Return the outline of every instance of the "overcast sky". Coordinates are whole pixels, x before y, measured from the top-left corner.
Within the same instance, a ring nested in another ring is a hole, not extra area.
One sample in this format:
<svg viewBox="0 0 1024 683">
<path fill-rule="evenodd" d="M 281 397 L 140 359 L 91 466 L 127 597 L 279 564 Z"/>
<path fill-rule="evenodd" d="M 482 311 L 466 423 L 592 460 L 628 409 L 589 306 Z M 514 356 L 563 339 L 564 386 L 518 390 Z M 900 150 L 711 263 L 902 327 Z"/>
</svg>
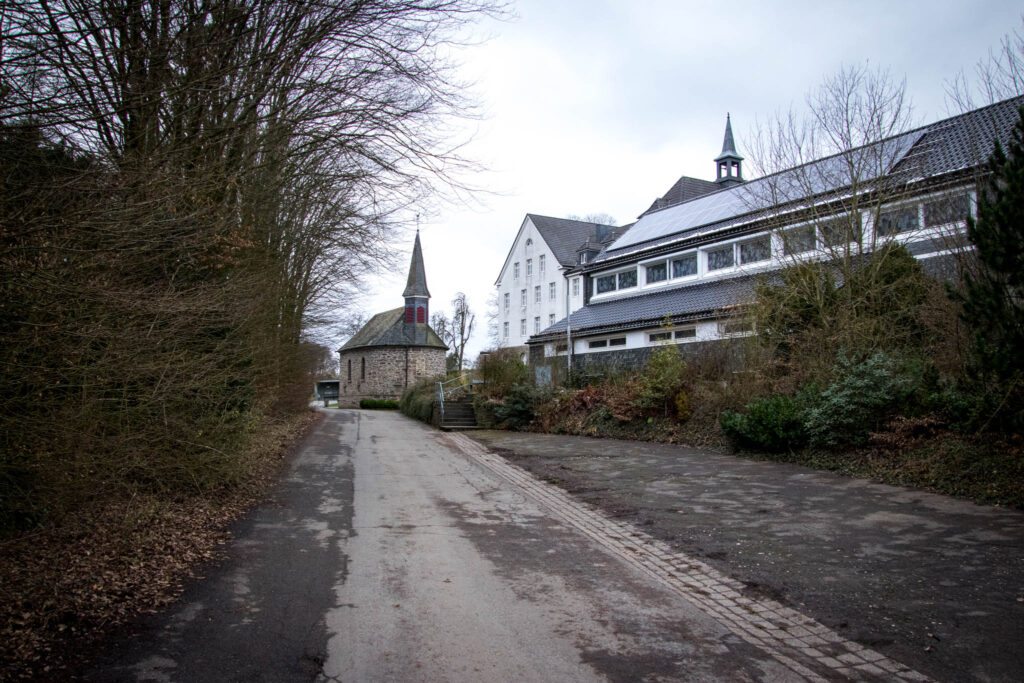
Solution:
<svg viewBox="0 0 1024 683">
<path fill-rule="evenodd" d="M 946 100 L 946 84 L 961 70 L 969 72 L 1006 34 L 1021 27 L 1022 3 L 978 0 L 878 1 L 697 2 L 690 0 L 518 0 L 513 19 L 477 27 L 490 40 L 461 52 L 463 74 L 472 83 L 485 118 L 469 126 L 475 135 L 463 153 L 490 169 L 470 180 L 492 192 L 476 197 L 476 206 L 444 206 L 420 225 L 432 311 L 447 310 L 456 291 L 466 292 L 479 321 L 467 359 L 487 347 L 485 305 L 526 212 L 559 217 L 604 212 L 623 224 L 631 222 L 683 174 L 713 180 L 727 112 L 731 113 L 738 151 L 749 158 L 747 139 L 755 120 L 802 103 L 806 92 L 844 64 L 869 63 L 888 68 L 896 79 L 906 78 L 917 124 L 926 124 L 957 112 Z M 404 240 L 400 270 L 371 281 L 362 308 L 368 315 L 400 306 L 413 233 Z"/>
</svg>

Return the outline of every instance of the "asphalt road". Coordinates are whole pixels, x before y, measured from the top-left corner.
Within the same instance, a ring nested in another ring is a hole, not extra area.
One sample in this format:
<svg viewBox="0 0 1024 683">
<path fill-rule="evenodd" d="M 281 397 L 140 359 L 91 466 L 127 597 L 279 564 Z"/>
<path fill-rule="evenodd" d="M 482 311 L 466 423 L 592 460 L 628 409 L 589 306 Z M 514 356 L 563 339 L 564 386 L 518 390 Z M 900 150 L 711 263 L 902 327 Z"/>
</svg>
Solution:
<svg viewBox="0 0 1024 683">
<path fill-rule="evenodd" d="M 640 538 L 630 546 L 630 529 L 606 525 L 601 516 L 551 494 L 543 483 L 504 474 L 484 457 L 460 448 L 458 441 L 394 413 L 332 410 L 309 436 L 273 499 L 236 525 L 226 559 L 191 585 L 175 608 L 143 622 L 103 653 L 85 676 L 91 680 L 200 681 L 385 681 L 798 680 L 837 677 L 819 662 L 830 633 L 792 613 L 742 597 L 706 567 L 673 557 Z M 839 644 L 829 651 L 860 665 L 854 678 L 887 679 L 863 651 L 860 659 Z M 772 629 L 771 619 L 788 621 L 777 643 L 756 628 Z M 631 553 L 650 556 L 638 565 Z M 690 570 L 692 585 L 678 577 Z"/>
</svg>

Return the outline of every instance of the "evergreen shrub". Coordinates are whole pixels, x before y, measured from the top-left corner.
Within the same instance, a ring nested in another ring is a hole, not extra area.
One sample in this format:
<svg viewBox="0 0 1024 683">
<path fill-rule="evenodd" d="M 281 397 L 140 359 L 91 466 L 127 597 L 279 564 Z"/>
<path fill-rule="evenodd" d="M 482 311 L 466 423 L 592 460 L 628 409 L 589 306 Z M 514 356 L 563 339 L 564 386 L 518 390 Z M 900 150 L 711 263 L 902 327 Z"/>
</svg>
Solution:
<svg viewBox="0 0 1024 683">
<path fill-rule="evenodd" d="M 432 424 L 433 408 L 437 390 L 436 386 L 437 382 L 434 378 L 424 378 L 409 387 L 403 394 L 399 402 L 399 408 L 403 414 L 428 424 Z"/>
<path fill-rule="evenodd" d="M 389 399 L 361 399 L 359 405 L 360 409 L 383 410 L 398 410 L 400 407 L 399 402 Z"/>
<path fill-rule="evenodd" d="M 768 397 L 757 398 L 748 403 L 744 413 L 725 411 L 721 414 L 720 423 L 722 430 L 734 448 L 772 452 L 782 452 L 799 448 L 806 444 L 807 433 L 804 427 L 804 410 L 800 400 L 784 395 L 777 395 Z"/>
<path fill-rule="evenodd" d="M 817 448 L 832 449 L 848 445 L 862 445 L 866 440 L 869 432 L 877 430 L 880 424 L 915 391 L 917 384 L 904 374 L 894 358 L 882 351 L 860 360 L 852 359 L 842 352 L 838 356 L 833 372 L 834 379 L 810 404 L 805 414 L 805 423 L 810 445 Z"/>
</svg>

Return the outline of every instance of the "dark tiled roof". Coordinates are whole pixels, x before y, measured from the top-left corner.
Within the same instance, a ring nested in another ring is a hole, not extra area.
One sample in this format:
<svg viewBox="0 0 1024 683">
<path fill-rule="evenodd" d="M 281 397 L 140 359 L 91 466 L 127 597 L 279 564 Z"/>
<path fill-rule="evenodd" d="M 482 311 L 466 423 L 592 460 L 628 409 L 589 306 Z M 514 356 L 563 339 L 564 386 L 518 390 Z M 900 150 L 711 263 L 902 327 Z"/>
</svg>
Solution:
<svg viewBox="0 0 1024 683">
<path fill-rule="evenodd" d="M 780 271 L 771 271 L 764 273 L 730 278 L 657 292 L 589 304 L 571 314 L 572 334 L 595 334 L 607 331 L 645 328 L 659 325 L 667 315 L 675 322 L 712 317 L 717 311 L 752 301 L 755 287 L 760 278 L 766 278 L 770 284 L 777 285 L 781 283 Z M 919 261 L 924 272 L 935 279 L 956 282 L 960 277 L 960 266 L 957 255 L 946 252 L 923 258 Z M 563 319 L 531 338 L 531 342 L 542 342 L 554 336 L 565 335 L 567 321 Z M 836 272 L 836 282 L 841 285 L 843 278 Z"/>
<path fill-rule="evenodd" d="M 591 240 L 598 241 L 598 231 L 607 231 L 607 235 L 613 238 L 621 234 L 624 228 L 584 221 L 557 218 L 532 214 L 526 214 L 546 242 L 558 262 L 563 266 L 571 266 L 575 264 L 577 249 L 586 242 Z"/>
<path fill-rule="evenodd" d="M 425 271 L 420 240 L 419 233 L 417 230 L 413 249 L 406 287 L 403 293 L 403 297 L 430 297 L 429 291 L 426 284 Z"/>
<path fill-rule="evenodd" d="M 659 246 L 711 234 L 754 220 L 763 213 L 766 198 L 773 194 L 772 187 L 782 188 L 781 196 L 799 200 L 799 189 L 809 183 L 815 184 L 817 193 L 843 189 L 831 179 L 839 176 L 831 167 L 842 164 L 847 155 L 837 155 L 722 190 L 712 195 L 695 197 L 681 203 L 648 211 L 622 239 L 610 245 L 594 262 L 609 260 Z M 993 142 L 998 139 L 1005 148 L 1024 96 L 1020 96 L 944 120 L 852 151 L 864 157 L 891 158 L 894 164 L 886 171 L 891 174 L 905 174 L 910 179 L 929 179 L 976 167 L 984 162 L 992 151 Z"/>
<path fill-rule="evenodd" d="M 750 301 L 759 275 L 748 275 L 655 292 L 589 304 L 571 314 L 570 319 L 573 333 L 593 333 L 599 330 L 649 327 L 659 325 L 667 315 L 676 320 L 702 317 L 724 308 Z M 562 319 L 536 336 L 541 337 L 565 332 L 566 320 Z"/>
<path fill-rule="evenodd" d="M 703 195 L 719 190 L 721 186 L 714 182 L 682 175 L 663 196 L 655 200 L 649 208 L 641 216 L 656 210 L 691 200 Z"/>
<path fill-rule="evenodd" d="M 343 345 L 339 351 L 349 350 L 360 347 L 385 346 L 424 346 L 448 349 L 433 330 L 427 324 L 418 324 L 414 326 L 406 326 L 404 322 L 404 306 L 374 315 L 356 334 Z M 415 339 L 408 334 L 410 328 L 415 329 L 419 334 L 419 339 Z"/>
</svg>

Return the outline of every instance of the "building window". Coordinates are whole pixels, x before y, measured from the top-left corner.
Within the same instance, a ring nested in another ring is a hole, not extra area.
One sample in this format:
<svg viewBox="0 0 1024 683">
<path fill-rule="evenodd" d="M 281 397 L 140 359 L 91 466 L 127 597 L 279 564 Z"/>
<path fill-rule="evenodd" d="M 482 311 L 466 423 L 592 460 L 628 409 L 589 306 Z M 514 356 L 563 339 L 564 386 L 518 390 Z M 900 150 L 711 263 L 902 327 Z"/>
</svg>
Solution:
<svg viewBox="0 0 1024 683">
<path fill-rule="evenodd" d="M 555 314 L 551 313 L 553 314 L 549 314 L 548 321 L 548 325 L 550 326 L 554 324 L 555 322 Z"/>
<path fill-rule="evenodd" d="M 697 274 L 697 253 L 692 253 L 672 260 L 672 277 L 677 278 L 695 275 Z"/>
<path fill-rule="evenodd" d="M 503 336 L 504 338 L 508 338 L 509 334 L 509 323 L 504 321 L 503 326 Z"/>
<path fill-rule="evenodd" d="M 520 266 L 519 262 L 515 262 L 514 265 L 514 278 L 517 279 L 520 277 Z"/>
<path fill-rule="evenodd" d="M 598 340 L 594 341 L 590 341 L 588 345 L 590 349 L 598 348 L 602 348 L 607 347 L 607 340 Z"/>
<path fill-rule="evenodd" d="M 646 266 L 646 283 L 654 283 L 667 280 L 667 268 L 666 263 L 660 263 Z"/>
<path fill-rule="evenodd" d="M 352 379 L 352 366 L 351 359 L 348 359 L 347 364 L 347 378 L 350 383 Z"/>
<path fill-rule="evenodd" d="M 861 238 L 861 223 L 860 214 L 854 216 L 844 216 L 821 222 L 819 228 L 823 244 L 827 247 L 837 247 L 844 246 L 852 242 L 859 242 Z"/>
<path fill-rule="evenodd" d="M 905 207 L 880 213 L 875 230 L 877 236 L 887 236 L 907 232 L 918 229 L 919 225 L 919 215 L 917 206 Z"/>
<path fill-rule="evenodd" d="M 535 288 L 535 303 L 539 303 L 542 301 L 541 286 L 536 284 Z"/>
<path fill-rule="evenodd" d="M 660 332 L 649 334 L 649 342 L 659 342 L 673 339 L 672 338 L 672 332 Z"/>
<path fill-rule="evenodd" d="M 510 293 L 504 293 L 504 310 L 507 311 L 510 309 Z"/>
<path fill-rule="evenodd" d="M 532 246 L 533 242 L 532 238 L 528 238 L 526 242 L 526 246 L 528 247 Z"/>
<path fill-rule="evenodd" d="M 522 288 L 521 293 L 521 306 L 526 306 L 527 304 L 527 295 L 526 297 L 527 290 Z"/>
<path fill-rule="evenodd" d="M 549 285 L 549 300 L 555 300 L 557 295 L 557 287 L 555 282 L 551 282 Z"/>
<path fill-rule="evenodd" d="M 609 347 L 616 346 L 626 346 L 626 338 L 624 337 L 617 338 L 609 339 L 608 342 Z"/>
<path fill-rule="evenodd" d="M 426 311 L 425 307 L 417 307 L 417 323 L 426 323 Z"/>
<path fill-rule="evenodd" d="M 745 264 L 765 261 L 770 259 L 771 253 L 770 237 L 768 235 L 740 244 L 740 260 L 741 264 Z"/>
<path fill-rule="evenodd" d="M 707 252 L 707 263 L 708 270 L 717 270 L 734 266 L 734 249 L 732 245 L 713 250 Z"/>
<path fill-rule="evenodd" d="M 813 225 L 807 225 L 789 229 L 782 232 L 783 252 L 786 256 L 802 253 L 815 249 L 815 231 Z"/>
<path fill-rule="evenodd" d="M 360 376 L 363 381 L 366 377 L 366 364 L 365 357 L 361 357 L 361 367 Z"/>
<path fill-rule="evenodd" d="M 927 228 L 960 221 L 965 221 L 970 214 L 970 198 L 967 193 L 942 197 L 924 204 L 924 223 Z"/>
<path fill-rule="evenodd" d="M 540 330 L 540 320 L 541 320 L 540 316 L 535 316 L 534 321 L 534 332 L 535 334 L 539 332 Z"/>
<path fill-rule="evenodd" d="M 721 336 L 725 336 L 738 335 L 752 333 L 754 330 L 754 324 L 752 320 L 732 320 L 719 323 L 719 332 Z"/>
<path fill-rule="evenodd" d="M 521 319 L 520 330 L 520 335 L 525 337 L 526 333 L 526 319 Z"/>
<path fill-rule="evenodd" d="M 676 330 L 674 334 L 675 339 L 691 339 L 696 338 L 696 327 L 688 327 L 682 329 Z"/>
<path fill-rule="evenodd" d="M 587 256 L 586 252 L 584 252 L 579 254 L 579 263 L 582 264 L 586 264 L 587 262 Z"/>
<path fill-rule="evenodd" d="M 527 259 L 526 262 L 526 276 L 531 278 L 532 274 L 532 266 L 533 260 L 531 259 Z"/>
<path fill-rule="evenodd" d="M 539 273 L 544 275 L 546 264 L 546 256 L 542 254 L 543 255 L 539 255 L 538 260 Z"/>
<path fill-rule="evenodd" d="M 580 278 L 573 278 L 572 283 L 572 297 L 579 297 L 580 282 Z"/>
<path fill-rule="evenodd" d="M 413 306 L 407 306 L 405 310 L 405 323 L 413 323 L 415 314 Z"/>
<path fill-rule="evenodd" d="M 623 289 L 635 287 L 637 284 L 637 272 L 635 269 L 618 274 L 618 288 Z"/>
<path fill-rule="evenodd" d="M 599 294 L 616 290 L 616 275 L 609 275 L 607 276 L 603 276 L 596 278 L 596 292 Z"/>
</svg>

